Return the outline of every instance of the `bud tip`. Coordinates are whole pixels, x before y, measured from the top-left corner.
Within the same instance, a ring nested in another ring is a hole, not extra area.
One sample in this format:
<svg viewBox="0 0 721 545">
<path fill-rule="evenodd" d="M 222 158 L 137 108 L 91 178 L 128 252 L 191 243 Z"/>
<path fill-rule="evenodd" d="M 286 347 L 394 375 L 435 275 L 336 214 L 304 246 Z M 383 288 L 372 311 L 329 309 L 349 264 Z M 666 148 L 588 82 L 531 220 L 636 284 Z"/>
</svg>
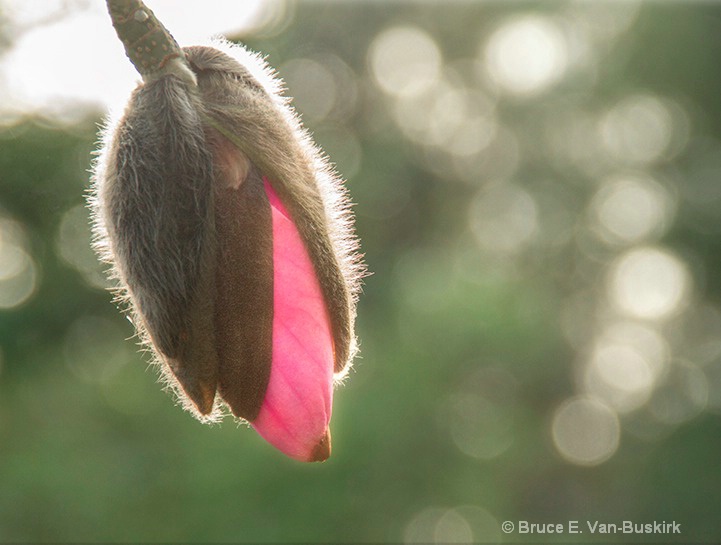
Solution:
<svg viewBox="0 0 721 545">
<path fill-rule="evenodd" d="M 325 433 L 321 439 L 312 450 L 311 455 L 309 459 L 310 462 L 322 462 L 328 459 L 331 453 L 331 439 L 330 430 L 327 428 Z"/>
</svg>

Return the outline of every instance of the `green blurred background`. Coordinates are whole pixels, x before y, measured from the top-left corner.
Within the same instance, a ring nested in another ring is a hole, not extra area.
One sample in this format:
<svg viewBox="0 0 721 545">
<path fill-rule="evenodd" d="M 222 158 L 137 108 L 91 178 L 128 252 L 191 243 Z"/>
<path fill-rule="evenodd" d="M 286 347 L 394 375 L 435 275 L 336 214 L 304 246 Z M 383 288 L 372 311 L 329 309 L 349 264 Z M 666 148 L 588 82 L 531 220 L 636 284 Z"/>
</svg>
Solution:
<svg viewBox="0 0 721 545">
<path fill-rule="evenodd" d="M 112 32 L 98 0 L 30 2 L 0 0 L 0 542 L 492 542 L 497 541 L 718 542 L 721 538 L 721 125 L 721 4 L 682 2 L 219 2 L 148 2 L 159 16 L 195 18 L 204 10 L 226 25 L 244 19 L 228 37 L 263 52 L 283 76 L 305 123 L 348 181 L 369 269 L 358 317 L 362 352 L 346 384 L 336 391 L 332 457 L 325 464 L 305 465 L 285 458 L 244 425 L 203 426 L 173 404 L 131 339 L 131 326 L 114 306 L 90 247 L 84 198 L 97 129 L 106 109 L 105 96 L 92 94 L 91 85 L 127 67 L 118 42 L 112 63 L 78 67 L 99 32 Z M 682 535 L 531 536 L 500 530 L 506 520 L 568 524 L 677 521 Z M 77 58 L 60 46 L 72 38 Z"/>
</svg>

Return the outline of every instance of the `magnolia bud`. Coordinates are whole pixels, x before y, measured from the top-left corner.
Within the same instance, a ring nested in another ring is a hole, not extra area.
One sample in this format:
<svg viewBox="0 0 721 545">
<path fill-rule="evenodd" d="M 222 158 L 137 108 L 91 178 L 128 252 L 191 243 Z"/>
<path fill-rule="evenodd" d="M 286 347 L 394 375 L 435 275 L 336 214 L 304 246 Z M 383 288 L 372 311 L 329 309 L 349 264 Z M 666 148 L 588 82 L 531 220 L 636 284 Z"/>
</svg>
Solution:
<svg viewBox="0 0 721 545">
<path fill-rule="evenodd" d="M 267 440 L 288 455 L 308 462 L 329 457 L 333 378 L 346 370 L 356 351 L 354 332 L 355 307 L 362 271 L 344 187 L 280 94 L 280 83 L 261 59 L 243 48 L 225 43 L 179 49 L 170 35 L 140 1 L 107 0 L 117 31 L 144 80 L 133 93 L 121 119 L 108 124 L 99 158 L 94 167 L 92 205 L 98 252 L 109 263 L 122 298 L 142 339 L 153 349 L 164 375 L 189 410 L 203 421 L 218 420 L 226 407 L 237 417 L 247 420 Z M 139 45 L 138 35 L 155 37 L 149 46 Z"/>
</svg>

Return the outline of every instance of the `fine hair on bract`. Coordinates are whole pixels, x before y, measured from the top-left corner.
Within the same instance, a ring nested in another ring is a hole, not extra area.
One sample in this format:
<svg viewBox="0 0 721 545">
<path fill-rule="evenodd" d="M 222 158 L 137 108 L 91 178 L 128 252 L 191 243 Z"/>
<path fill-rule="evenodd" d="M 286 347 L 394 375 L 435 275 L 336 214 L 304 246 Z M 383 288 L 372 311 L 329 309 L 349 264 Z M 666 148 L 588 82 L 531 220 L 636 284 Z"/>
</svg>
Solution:
<svg viewBox="0 0 721 545">
<path fill-rule="evenodd" d="M 152 351 L 163 379 L 186 408 L 202 421 L 216 421 L 226 414 L 229 403 L 221 387 L 215 396 L 217 376 L 216 331 L 213 322 L 216 302 L 217 254 L 225 245 L 216 232 L 217 188 L 234 176 L 267 176 L 295 221 L 313 261 L 325 299 L 334 340 L 334 377 L 337 383 L 346 375 L 357 350 L 354 328 L 356 304 L 365 268 L 361 261 L 345 186 L 321 150 L 316 147 L 283 94 L 283 83 L 258 54 L 219 38 L 205 45 L 182 48 L 186 59 L 172 59 L 178 68 L 156 80 L 147 79 L 136 87 L 122 116 L 106 121 L 94 167 L 89 198 L 94 232 L 94 249 L 109 268 L 118 301 L 128 313 L 142 343 Z M 253 278 L 255 263 L 240 264 L 242 278 Z M 200 362 L 190 373 L 176 364 L 187 359 Z M 240 323 L 229 325 L 233 328 L 253 327 L 252 312 Z M 247 412 L 232 410 L 236 416 L 252 420 L 253 408 Z"/>
</svg>

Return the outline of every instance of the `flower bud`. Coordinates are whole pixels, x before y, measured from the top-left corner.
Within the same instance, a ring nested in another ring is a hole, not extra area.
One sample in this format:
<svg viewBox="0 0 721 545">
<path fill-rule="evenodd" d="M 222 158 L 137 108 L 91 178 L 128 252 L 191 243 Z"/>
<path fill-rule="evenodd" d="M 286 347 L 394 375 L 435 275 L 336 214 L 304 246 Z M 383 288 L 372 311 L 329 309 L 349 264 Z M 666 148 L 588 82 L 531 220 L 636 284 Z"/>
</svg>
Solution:
<svg viewBox="0 0 721 545">
<path fill-rule="evenodd" d="M 269 442 L 293 458 L 310 462 L 329 457 L 333 378 L 344 372 L 355 354 L 354 317 L 362 269 L 344 187 L 278 91 L 281 85 L 262 60 L 242 47 L 216 42 L 213 47 L 188 47 L 158 63 L 139 61 L 144 80 L 133 93 L 121 119 L 108 124 L 96 168 L 91 199 L 98 252 L 110 264 L 120 300 L 125 303 L 141 339 L 151 347 L 166 379 L 187 408 L 203 421 L 219 420 L 227 407 L 236 417 L 247 420 Z M 148 22 L 136 13 L 153 14 L 136 0 L 131 8 L 111 7 L 111 14 L 120 13 L 125 21 Z M 153 32 L 173 38 L 153 22 Z M 168 58 L 177 65 L 168 70 Z"/>
</svg>

